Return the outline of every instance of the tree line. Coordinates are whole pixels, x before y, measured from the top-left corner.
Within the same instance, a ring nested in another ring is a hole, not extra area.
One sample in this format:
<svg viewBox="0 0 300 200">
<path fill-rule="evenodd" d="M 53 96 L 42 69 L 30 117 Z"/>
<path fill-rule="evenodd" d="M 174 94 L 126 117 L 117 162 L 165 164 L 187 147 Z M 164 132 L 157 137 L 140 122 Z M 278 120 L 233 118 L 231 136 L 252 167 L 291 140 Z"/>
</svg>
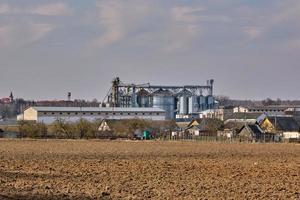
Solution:
<svg viewBox="0 0 300 200">
<path fill-rule="evenodd" d="M 170 132 L 176 127 L 176 123 L 173 121 L 156 121 L 136 119 L 126 120 L 111 120 L 110 123 L 112 130 L 108 131 L 99 131 L 99 127 L 102 121 L 97 121 L 91 122 L 85 119 L 81 119 L 76 122 L 68 122 L 62 119 L 58 119 L 52 124 L 47 126 L 43 123 L 38 122 L 22 121 L 18 122 L 19 132 L 19 136 L 22 138 L 46 138 L 69 139 L 85 139 L 108 138 L 134 138 L 136 131 L 150 130 L 151 132 L 156 133 L 157 137 L 166 132 Z"/>
</svg>

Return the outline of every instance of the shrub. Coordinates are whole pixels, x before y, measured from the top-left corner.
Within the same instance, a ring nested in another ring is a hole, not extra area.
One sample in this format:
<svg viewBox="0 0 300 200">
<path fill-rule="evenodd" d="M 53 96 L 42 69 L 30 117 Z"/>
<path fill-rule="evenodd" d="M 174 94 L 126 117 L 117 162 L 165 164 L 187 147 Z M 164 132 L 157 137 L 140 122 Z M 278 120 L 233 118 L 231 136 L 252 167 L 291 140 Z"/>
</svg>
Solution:
<svg viewBox="0 0 300 200">
<path fill-rule="evenodd" d="M 21 137 L 38 138 L 43 138 L 47 137 L 47 127 L 44 123 L 40 123 L 32 122 L 21 121 L 20 123 L 19 121 L 19 129 L 20 135 Z"/>
<path fill-rule="evenodd" d="M 88 121 L 84 119 L 80 119 L 79 121 L 74 124 L 73 123 L 76 136 L 76 138 L 81 138 L 79 139 L 86 138 L 95 138 L 96 136 L 97 128 L 96 123 L 93 123 Z"/>
</svg>

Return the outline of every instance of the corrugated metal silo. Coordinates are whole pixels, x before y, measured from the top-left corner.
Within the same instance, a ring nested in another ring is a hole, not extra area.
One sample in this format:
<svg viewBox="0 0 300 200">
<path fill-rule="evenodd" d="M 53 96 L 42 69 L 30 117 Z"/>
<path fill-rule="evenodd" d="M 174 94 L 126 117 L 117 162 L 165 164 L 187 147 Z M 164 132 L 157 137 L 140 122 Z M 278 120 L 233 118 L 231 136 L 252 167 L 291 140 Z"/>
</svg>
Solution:
<svg viewBox="0 0 300 200">
<path fill-rule="evenodd" d="M 213 96 L 209 95 L 206 97 L 206 100 L 208 109 L 213 109 L 214 101 L 214 100 Z"/>
<path fill-rule="evenodd" d="M 192 96 L 190 97 L 189 98 L 189 114 L 197 113 L 199 110 L 199 105 L 197 96 Z"/>
<path fill-rule="evenodd" d="M 150 107 L 150 95 L 146 90 L 142 89 L 137 93 L 137 102 L 139 107 Z"/>
<path fill-rule="evenodd" d="M 207 108 L 206 104 L 206 100 L 205 96 L 201 95 L 198 97 L 199 101 L 199 110 L 202 111 L 206 110 L 206 106 Z"/>
<path fill-rule="evenodd" d="M 189 99 L 192 95 L 193 94 L 189 91 L 184 89 L 185 90 L 183 90 L 177 94 L 177 96 L 179 100 L 179 110 L 178 108 L 179 112 L 177 113 L 184 115 L 185 115 L 189 113 L 188 109 L 189 107 Z"/>
<path fill-rule="evenodd" d="M 175 99 L 173 95 L 173 93 L 168 90 L 163 90 L 161 89 L 156 91 L 152 94 L 153 96 L 153 106 L 154 108 L 158 108 L 162 109 L 166 111 L 166 118 L 169 119 L 174 119 L 175 115 L 174 113 L 175 111 Z"/>
</svg>

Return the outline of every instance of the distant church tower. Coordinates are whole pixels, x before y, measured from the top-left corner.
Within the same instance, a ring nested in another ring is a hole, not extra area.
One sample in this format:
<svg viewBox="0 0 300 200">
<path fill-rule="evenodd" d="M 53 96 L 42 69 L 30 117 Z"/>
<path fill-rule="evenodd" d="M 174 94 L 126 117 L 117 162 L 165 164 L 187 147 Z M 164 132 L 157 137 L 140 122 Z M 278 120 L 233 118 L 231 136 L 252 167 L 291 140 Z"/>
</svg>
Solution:
<svg viewBox="0 0 300 200">
<path fill-rule="evenodd" d="M 14 101 L 14 97 L 12 92 L 11 92 L 9 97 L 10 99 L 10 103 L 13 103 Z"/>
</svg>

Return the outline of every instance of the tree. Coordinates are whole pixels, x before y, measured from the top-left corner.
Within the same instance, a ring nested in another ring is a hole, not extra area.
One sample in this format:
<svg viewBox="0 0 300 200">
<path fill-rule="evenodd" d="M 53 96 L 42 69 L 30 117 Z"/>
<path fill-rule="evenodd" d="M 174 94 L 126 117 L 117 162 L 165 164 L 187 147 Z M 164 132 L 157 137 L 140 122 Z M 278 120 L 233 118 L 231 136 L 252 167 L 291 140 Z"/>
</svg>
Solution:
<svg viewBox="0 0 300 200">
<path fill-rule="evenodd" d="M 76 137 L 81 138 L 79 139 L 86 138 L 95 138 L 96 136 L 97 127 L 96 124 L 98 123 L 92 123 L 84 119 L 80 119 L 77 123 L 74 124 L 75 128 L 75 131 Z"/>
<path fill-rule="evenodd" d="M 61 119 L 57 119 L 52 125 L 54 134 L 55 134 L 56 138 L 62 138 L 75 139 L 75 129 L 73 125 L 72 124 L 65 121 Z"/>
</svg>

